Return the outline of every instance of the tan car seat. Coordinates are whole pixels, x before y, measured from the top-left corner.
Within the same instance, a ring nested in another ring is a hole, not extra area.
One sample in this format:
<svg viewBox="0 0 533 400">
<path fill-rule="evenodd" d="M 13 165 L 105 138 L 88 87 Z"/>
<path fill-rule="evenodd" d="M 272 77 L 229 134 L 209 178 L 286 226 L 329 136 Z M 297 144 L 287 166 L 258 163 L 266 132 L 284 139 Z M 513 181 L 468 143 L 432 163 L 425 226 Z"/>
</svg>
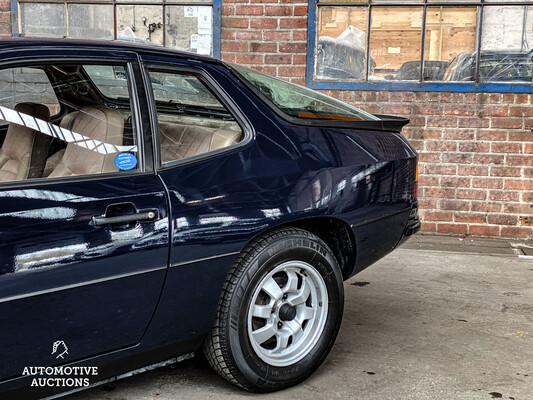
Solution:
<svg viewBox="0 0 533 400">
<path fill-rule="evenodd" d="M 194 156 L 196 155 L 223 148 L 239 142 L 242 136 L 242 132 L 238 131 L 208 128 L 199 126 L 194 126 L 165 123 L 159 124 L 161 155 L 162 162 L 168 162 Z"/>
<path fill-rule="evenodd" d="M 118 111 L 102 106 L 89 106 L 81 109 L 74 117 L 72 124 L 71 131 L 82 135 L 89 138 L 98 140 L 104 143 L 119 145 L 123 144 L 124 121 L 121 115 Z M 49 177 L 57 177 L 105 173 L 118 171 L 118 168 L 113 164 L 117 153 L 106 154 L 102 154 L 95 150 L 90 150 L 72 143 L 68 143 L 63 156 L 54 170 L 50 173 Z"/>
<path fill-rule="evenodd" d="M 4 181 L 21 180 L 42 177 L 43 172 L 48 152 L 49 145 L 52 138 L 31 128 L 19 125 L 10 122 L 5 139 L 0 150 L 0 181 Z M 35 117 L 48 122 L 50 118 L 50 112 L 48 107 L 42 104 L 30 103 L 21 103 L 16 105 L 14 109 L 19 112 Z"/>
</svg>

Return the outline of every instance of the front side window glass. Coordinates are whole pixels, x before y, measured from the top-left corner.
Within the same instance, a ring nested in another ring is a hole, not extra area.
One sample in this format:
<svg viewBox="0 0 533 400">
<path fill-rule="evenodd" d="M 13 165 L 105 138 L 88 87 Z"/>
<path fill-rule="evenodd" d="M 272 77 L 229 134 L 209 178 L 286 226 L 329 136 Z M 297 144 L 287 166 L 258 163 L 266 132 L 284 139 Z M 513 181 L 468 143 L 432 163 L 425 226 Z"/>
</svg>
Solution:
<svg viewBox="0 0 533 400">
<path fill-rule="evenodd" d="M 243 140 L 244 136 L 242 129 L 229 111 L 218 99 L 197 74 L 185 72 L 161 72 L 153 70 L 149 72 L 154 99 L 156 104 L 161 163 L 164 165 L 176 161 L 193 157 L 232 146 Z"/>
<path fill-rule="evenodd" d="M 30 179 L 45 179 L 131 171 L 138 170 L 138 153 L 134 122 L 127 85 L 124 92 L 111 103 L 109 98 L 102 97 L 101 91 L 86 71 L 111 70 L 125 70 L 123 65 L 111 66 L 59 64 L 41 66 L 37 68 L 8 68 L 0 70 L 0 121 L 0 183 Z M 128 80 L 124 71 L 123 80 Z"/>
<path fill-rule="evenodd" d="M 273 103 L 277 107 L 288 116 L 309 119 L 352 120 L 352 121 L 369 120 L 377 120 L 378 118 L 354 107 L 317 92 L 295 84 L 237 65 L 230 65 L 243 77 Z"/>
</svg>

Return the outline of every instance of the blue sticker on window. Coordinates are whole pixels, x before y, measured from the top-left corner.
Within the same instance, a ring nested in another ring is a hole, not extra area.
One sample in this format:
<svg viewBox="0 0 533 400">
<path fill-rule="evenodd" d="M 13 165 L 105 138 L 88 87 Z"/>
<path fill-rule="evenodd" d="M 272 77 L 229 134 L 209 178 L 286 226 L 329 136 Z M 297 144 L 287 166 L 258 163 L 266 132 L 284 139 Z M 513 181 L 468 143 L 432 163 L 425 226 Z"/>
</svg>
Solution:
<svg viewBox="0 0 533 400">
<path fill-rule="evenodd" d="M 115 158 L 114 162 L 117 167 L 121 170 L 130 170 L 134 168 L 137 164 L 137 160 L 135 156 L 133 154 L 129 153 L 119 153 Z"/>
</svg>

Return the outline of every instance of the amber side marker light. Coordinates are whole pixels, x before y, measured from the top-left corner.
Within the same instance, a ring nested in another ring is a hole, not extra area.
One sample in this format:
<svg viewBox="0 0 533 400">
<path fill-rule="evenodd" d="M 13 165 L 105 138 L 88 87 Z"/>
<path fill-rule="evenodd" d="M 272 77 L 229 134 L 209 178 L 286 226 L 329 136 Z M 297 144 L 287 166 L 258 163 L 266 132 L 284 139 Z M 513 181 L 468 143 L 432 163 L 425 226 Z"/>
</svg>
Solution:
<svg viewBox="0 0 533 400">
<path fill-rule="evenodd" d="M 418 197 L 418 185 L 419 171 L 419 167 L 417 162 L 416 169 L 415 179 L 414 192 L 414 201 L 416 201 Z"/>
</svg>

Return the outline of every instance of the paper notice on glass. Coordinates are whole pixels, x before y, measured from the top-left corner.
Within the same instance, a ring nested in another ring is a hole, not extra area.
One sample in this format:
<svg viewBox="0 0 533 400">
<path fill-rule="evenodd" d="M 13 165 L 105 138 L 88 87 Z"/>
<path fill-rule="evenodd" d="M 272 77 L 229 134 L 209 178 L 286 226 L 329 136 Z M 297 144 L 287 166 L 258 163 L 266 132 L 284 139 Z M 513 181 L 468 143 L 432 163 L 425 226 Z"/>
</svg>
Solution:
<svg viewBox="0 0 533 400">
<path fill-rule="evenodd" d="M 200 7 L 194 6 L 186 6 L 184 10 L 184 16 L 189 18 L 192 17 L 197 17 L 198 15 L 198 8 Z"/>
<path fill-rule="evenodd" d="M 190 48 L 194 50 L 195 49 L 197 49 L 198 45 L 198 36 L 200 35 L 195 34 L 191 34 L 190 37 Z"/>
<path fill-rule="evenodd" d="M 198 39 L 197 40 L 197 53 L 200 54 L 207 55 L 211 55 L 211 45 L 212 39 L 210 34 L 208 35 L 201 34 L 197 35 Z"/>
<path fill-rule="evenodd" d="M 198 34 L 205 35 L 212 35 L 212 7 L 206 6 L 198 6 L 198 16 L 197 14 L 198 22 Z"/>
</svg>

